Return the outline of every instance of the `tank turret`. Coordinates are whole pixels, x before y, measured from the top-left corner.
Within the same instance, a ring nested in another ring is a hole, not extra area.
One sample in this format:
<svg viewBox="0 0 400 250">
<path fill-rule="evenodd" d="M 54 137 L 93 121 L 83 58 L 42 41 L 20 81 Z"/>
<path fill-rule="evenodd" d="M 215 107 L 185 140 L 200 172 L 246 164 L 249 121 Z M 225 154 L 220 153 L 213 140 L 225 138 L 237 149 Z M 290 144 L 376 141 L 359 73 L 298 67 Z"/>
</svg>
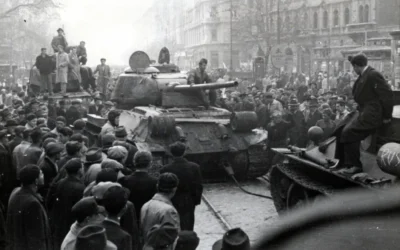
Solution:
<svg viewBox="0 0 400 250">
<path fill-rule="evenodd" d="M 136 51 L 131 56 L 129 60 L 130 69 L 126 69 L 125 72 L 118 77 L 115 87 L 111 96 L 111 100 L 117 102 L 117 108 L 122 109 L 131 109 L 138 106 L 162 106 L 175 107 L 190 106 L 190 107 L 204 105 L 198 99 L 195 93 L 199 90 L 218 89 L 232 87 L 236 87 L 239 83 L 234 81 L 223 83 L 214 83 L 191 85 L 187 85 L 187 75 L 180 73 L 179 68 L 173 64 L 153 65 L 150 64 L 150 59 L 146 53 L 142 51 Z M 163 54 L 168 52 L 164 47 Z"/>
</svg>

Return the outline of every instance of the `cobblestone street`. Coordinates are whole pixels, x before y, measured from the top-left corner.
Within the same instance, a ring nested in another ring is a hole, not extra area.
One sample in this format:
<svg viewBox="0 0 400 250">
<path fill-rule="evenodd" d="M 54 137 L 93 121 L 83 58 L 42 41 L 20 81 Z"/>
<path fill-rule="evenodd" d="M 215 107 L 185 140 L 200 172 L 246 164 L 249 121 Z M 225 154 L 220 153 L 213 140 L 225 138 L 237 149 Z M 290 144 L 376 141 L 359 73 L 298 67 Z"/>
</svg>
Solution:
<svg viewBox="0 0 400 250">
<path fill-rule="evenodd" d="M 231 227 L 240 227 L 249 235 L 251 242 L 255 241 L 263 230 L 274 223 L 278 217 L 273 204 L 272 200 L 256 197 L 245 193 L 232 183 L 220 183 L 218 184 L 207 184 L 204 188 L 204 194 L 217 211 L 221 214 Z M 196 222 L 195 229 L 200 239 L 200 245 L 198 249 L 203 250 L 210 249 L 215 241 L 222 238 L 224 232 L 224 228 L 203 201 L 196 211 Z M 257 180 L 243 183 L 243 187 L 249 191 L 265 195 L 270 195 L 268 190 L 263 182 Z"/>
</svg>

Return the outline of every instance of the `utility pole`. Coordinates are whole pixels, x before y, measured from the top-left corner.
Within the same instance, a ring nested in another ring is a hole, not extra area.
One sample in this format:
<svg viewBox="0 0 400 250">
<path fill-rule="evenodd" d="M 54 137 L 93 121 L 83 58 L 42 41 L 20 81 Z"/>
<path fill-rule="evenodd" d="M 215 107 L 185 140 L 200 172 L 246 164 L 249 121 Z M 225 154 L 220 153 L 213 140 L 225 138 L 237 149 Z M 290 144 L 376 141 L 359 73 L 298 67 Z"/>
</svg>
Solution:
<svg viewBox="0 0 400 250">
<path fill-rule="evenodd" d="M 280 44 L 280 34 L 281 36 L 280 31 L 281 33 L 280 29 L 281 27 L 280 12 L 280 0 L 277 0 L 277 44 Z"/>
<path fill-rule="evenodd" d="M 327 57 L 328 62 L 327 67 L 327 80 L 328 88 L 330 89 L 331 86 L 330 85 L 329 78 L 330 80 L 330 71 L 331 55 L 331 36 L 332 28 L 330 23 L 329 22 L 330 29 L 329 27 L 328 42 L 327 55 L 328 59 Z"/>
<path fill-rule="evenodd" d="M 233 72 L 233 40 L 233 31 L 232 27 L 233 11 L 233 0 L 230 0 L 230 71 Z"/>
</svg>

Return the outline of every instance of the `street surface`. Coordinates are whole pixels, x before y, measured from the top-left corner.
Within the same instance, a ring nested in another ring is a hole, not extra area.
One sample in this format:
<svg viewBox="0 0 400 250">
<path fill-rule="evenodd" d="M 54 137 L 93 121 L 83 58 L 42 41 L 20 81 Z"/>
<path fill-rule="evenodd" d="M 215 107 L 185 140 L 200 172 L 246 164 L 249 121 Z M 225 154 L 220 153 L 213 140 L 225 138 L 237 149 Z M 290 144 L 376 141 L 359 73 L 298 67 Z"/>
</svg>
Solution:
<svg viewBox="0 0 400 250">
<path fill-rule="evenodd" d="M 232 228 L 239 227 L 243 229 L 248 235 L 252 243 L 256 240 L 265 228 L 277 221 L 278 217 L 272 200 L 258 197 L 247 194 L 242 191 L 233 183 L 205 184 L 203 193 L 212 205 L 228 223 Z M 199 235 L 200 241 L 199 250 L 203 250 L 210 249 L 215 241 L 222 238 L 225 231 L 223 226 L 203 200 L 201 205 L 196 208 L 196 213 L 195 232 Z M 264 182 L 257 180 L 242 183 L 244 189 L 256 193 L 271 196 Z"/>
</svg>

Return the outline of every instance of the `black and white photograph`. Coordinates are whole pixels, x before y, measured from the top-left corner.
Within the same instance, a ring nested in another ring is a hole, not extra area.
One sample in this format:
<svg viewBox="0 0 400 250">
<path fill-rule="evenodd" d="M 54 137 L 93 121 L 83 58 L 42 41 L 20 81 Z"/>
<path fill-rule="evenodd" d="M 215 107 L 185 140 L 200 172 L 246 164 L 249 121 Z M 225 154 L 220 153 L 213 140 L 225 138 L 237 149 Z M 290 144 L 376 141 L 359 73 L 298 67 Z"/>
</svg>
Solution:
<svg viewBox="0 0 400 250">
<path fill-rule="evenodd" d="M 0 250 L 354 250 L 398 250 L 400 246 L 400 68 L 400 0 L 61 0 L 0 0 Z"/>
</svg>

